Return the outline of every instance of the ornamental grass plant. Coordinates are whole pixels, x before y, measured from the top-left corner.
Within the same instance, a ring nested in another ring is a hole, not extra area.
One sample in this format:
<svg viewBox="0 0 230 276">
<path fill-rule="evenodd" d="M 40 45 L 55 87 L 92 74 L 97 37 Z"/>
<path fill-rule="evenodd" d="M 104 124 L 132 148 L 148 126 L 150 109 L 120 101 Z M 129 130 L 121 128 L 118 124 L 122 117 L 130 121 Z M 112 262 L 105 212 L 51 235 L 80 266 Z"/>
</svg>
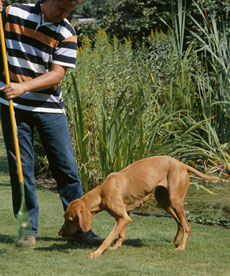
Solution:
<svg viewBox="0 0 230 276">
<path fill-rule="evenodd" d="M 200 32 L 191 32 L 194 38 L 189 45 L 185 35 L 187 12 L 182 0 L 178 0 L 172 9 L 173 29 L 166 34 L 160 31 L 152 31 L 150 36 L 144 39 L 145 43 L 134 47 L 134 42 L 127 39 L 123 42 L 119 41 L 116 36 L 110 38 L 104 30 L 100 29 L 95 36 L 93 46 L 88 36 L 84 36 L 81 46 L 78 50 L 76 69 L 68 71 L 63 82 L 64 100 L 77 161 L 84 189 L 86 191 L 99 184 L 111 172 L 120 170 L 129 164 L 139 159 L 154 155 L 170 155 L 195 167 L 205 172 L 215 173 L 222 176 L 229 176 L 229 92 L 229 67 L 228 63 L 229 51 L 229 27 L 225 24 L 216 23 L 214 15 L 208 22 L 198 4 L 192 3 L 204 19 L 202 26 L 193 17 L 194 28 L 198 28 Z"/>
<path fill-rule="evenodd" d="M 85 37 L 83 47 L 78 50 L 78 57 L 76 69 L 67 74 L 64 84 L 68 93 L 65 94 L 66 109 L 79 166 L 86 191 L 101 182 L 110 172 L 119 170 L 138 159 L 154 155 L 169 155 L 202 167 L 203 172 L 215 167 L 228 168 L 229 155 L 225 148 L 227 144 L 222 144 L 218 131 L 214 107 L 221 106 L 222 102 L 212 101 L 214 93 L 212 86 L 207 83 L 208 77 L 193 45 L 181 54 L 175 44 L 175 38 L 173 34 L 153 33 L 148 39 L 151 46 L 148 48 L 144 45 L 137 50 L 132 48 L 132 42 L 128 40 L 124 43 L 120 43 L 115 36 L 111 41 L 104 31 L 100 30 L 95 39 L 95 47 L 91 47 L 89 39 Z M 209 113 L 205 112 L 211 100 L 212 103 Z"/>
</svg>

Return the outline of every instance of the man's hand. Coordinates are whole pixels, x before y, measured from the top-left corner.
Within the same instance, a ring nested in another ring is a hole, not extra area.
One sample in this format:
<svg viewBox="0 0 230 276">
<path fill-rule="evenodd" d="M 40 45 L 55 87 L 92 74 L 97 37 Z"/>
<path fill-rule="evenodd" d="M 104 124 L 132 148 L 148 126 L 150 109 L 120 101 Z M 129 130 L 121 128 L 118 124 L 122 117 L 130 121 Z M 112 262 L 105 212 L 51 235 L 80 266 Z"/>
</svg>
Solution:
<svg viewBox="0 0 230 276">
<path fill-rule="evenodd" d="M 25 93 L 24 84 L 25 83 L 11 83 L 8 85 L 6 85 L 0 88 L 0 91 L 4 91 L 5 95 L 5 98 L 8 100 L 12 100 L 17 97 L 24 93 Z"/>
</svg>

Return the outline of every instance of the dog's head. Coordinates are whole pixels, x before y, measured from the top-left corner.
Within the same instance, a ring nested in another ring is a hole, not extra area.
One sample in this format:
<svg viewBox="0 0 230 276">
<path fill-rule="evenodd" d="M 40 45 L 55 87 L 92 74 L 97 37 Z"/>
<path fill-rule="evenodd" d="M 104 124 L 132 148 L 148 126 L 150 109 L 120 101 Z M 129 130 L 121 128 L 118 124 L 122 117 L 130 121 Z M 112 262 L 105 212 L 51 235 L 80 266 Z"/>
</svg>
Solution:
<svg viewBox="0 0 230 276">
<path fill-rule="evenodd" d="M 58 234 L 61 236 L 65 237 L 69 237 L 75 233 L 80 229 L 84 232 L 88 232 L 90 230 L 92 221 L 93 220 L 93 216 L 90 211 L 86 207 L 84 202 L 80 199 L 79 199 L 70 203 L 64 215 L 65 222 L 64 223 L 61 229 Z"/>
</svg>

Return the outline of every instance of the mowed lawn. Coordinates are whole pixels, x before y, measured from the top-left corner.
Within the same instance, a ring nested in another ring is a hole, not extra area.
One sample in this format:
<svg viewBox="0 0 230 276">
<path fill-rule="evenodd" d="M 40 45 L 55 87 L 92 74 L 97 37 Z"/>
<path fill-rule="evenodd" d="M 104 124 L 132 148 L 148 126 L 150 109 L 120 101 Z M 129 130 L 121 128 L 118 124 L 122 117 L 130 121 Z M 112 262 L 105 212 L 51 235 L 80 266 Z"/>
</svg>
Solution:
<svg viewBox="0 0 230 276">
<path fill-rule="evenodd" d="M 185 250 L 181 252 L 177 251 L 171 242 L 176 232 L 176 224 L 172 219 L 168 218 L 145 217 L 132 215 L 133 222 L 128 226 L 127 239 L 121 248 L 113 251 L 109 250 L 100 257 L 92 259 L 88 258 L 89 253 L 96 249 L 76 244 L 71 244 L 61 239 L 57 234 L 63 222 L 63 209 L 58 194 L 48 191 L 41 187 L 37 187 L 37 192 L 40 208 L 39 235 L 35 249 L 20 249 L 15 246 L 15 239 L 18 229 L 17 221 L 12 214 L 11 193 L 5 151 L 2 139 L 0 136 L 0 250 L 0 276 L 23 276 L 36 275 L 49 276 L 53 275 L 60 276 L 71 275 L 92 276 L 113 275 L 130 276 L 153 275 L 159 276 L 202 275 L 230 276 L 230 230 L 217 227 L 205 226 L 191 223 L 192 231 Z M 95 216 L 92 228 L 96 234 L 106 237 L 114 225 L 114 219 L 104 212 L 103 212 Z"/>
</svg>

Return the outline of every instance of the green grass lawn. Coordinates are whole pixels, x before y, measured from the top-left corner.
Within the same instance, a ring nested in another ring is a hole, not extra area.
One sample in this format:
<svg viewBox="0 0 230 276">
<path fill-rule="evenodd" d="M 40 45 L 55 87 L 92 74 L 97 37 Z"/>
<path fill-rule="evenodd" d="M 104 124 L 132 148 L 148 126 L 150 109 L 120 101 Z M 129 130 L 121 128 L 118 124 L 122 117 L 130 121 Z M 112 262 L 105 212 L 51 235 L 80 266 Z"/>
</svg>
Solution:
<svg viewBox="0 0 230 276">
<path fill-rule="evenodd" d="M 173 276 L 192 275 L 199 276 L 203 275 L 230 276 L 230 245 L 229 230 L 218 227 L 202 225 L 191 223 L 192 231 L 184 252 L 178 252 L 174 250 L 174 245 L 170 243 L 176 232 L 176 224 L 171 218 L 165 218 L 147 217 L 132 215 L 133 222 L 128 226 L 127 239 L 122 247 L 118 250 L 105 252 L 102 256 L 94 259 L 89 259 L 88 254 L 96 249 L 76 244 L 71 244 L 62 240 L 57 234 L 63 222 L 63 210 L 58 194 L 48 191 L 41 187 L 37 187 L 37 192 L 40 208 L 39 233 L 36 249 L 20 249 L 15 246 L 15 239 L 18 229 L 17 221 L 12 214 L 11 193 L 4 147 L 1 138 L 0 143 L 0 225 L 0 276 L 26 276 L 33 275 L 52 276 L 78 275 L 85 276 L 108 276 L 112 275 L 131 276 L 151 275 Z M 107 213 L 103 212 L 95 216 L 92 229 L 97 234 L 105 238 L 112 229 L 114 221 Z"/>
</svg>

